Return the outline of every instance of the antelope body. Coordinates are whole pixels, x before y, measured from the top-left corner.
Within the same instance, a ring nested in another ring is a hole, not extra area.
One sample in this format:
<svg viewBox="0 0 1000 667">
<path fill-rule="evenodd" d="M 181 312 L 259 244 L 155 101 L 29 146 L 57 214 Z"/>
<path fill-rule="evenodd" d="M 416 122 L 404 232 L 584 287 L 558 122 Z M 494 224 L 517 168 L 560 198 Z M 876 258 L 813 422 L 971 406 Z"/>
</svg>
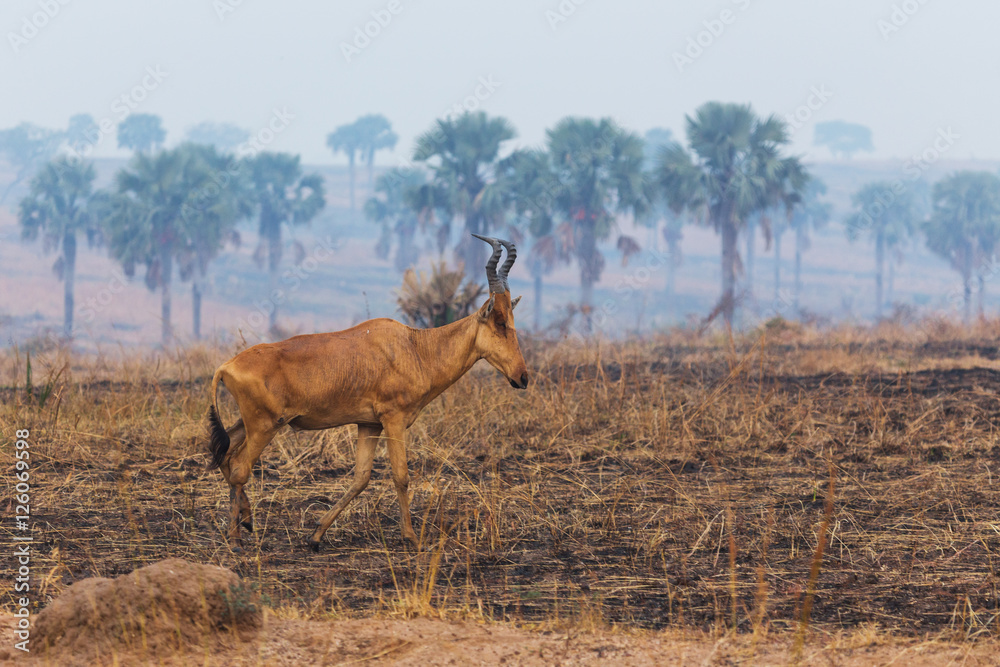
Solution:
<svg viewBox="0 0 1000 667">
<path fill-rule="evenodd" d="M 323 516 L 309 542 L 315 551 L 328 527 L 369 483 L 376 445 L 381 435 L 385 435 L 392 476 L 400 505 L 402 536 L 416 545 L 417 539 L 410 519 L 405 434 L 423 408 L 483 358 L 500 371 L 515 388 L 527 388 L 527 370 L 517 341 L 512 312 L 519 299 L 511 300 L 506 276 L 517 254 L 513 243 L 477 236 L 493 246 L 493 253 L 486 266 L 490 287 L 490 298 L 475 314 L 441 327 L 421 331 L 386 318 L 370 320 L 340 332 L 295 336 L 282 342 L 252 346 L 218 367 L 212 382 L 212 404 L 209 411 L 211 468 L 219 467 L 230 487 L 230 514 L 228 536 L 231 546 L 239 548 L 241 524 L 252 531 L 251 509 L 244 487 L 259 456 L 278 431 L 287 426 L 307 431 L 357 424 L 358 433 L 354 479 L 344 496 Z M 223 383 L 236 400 L 241 418 L 227 430 L 218 413 L 218 388 Z M 501 246 L 507 249 L 507 259 L 497 275 Z"/>
</svg>

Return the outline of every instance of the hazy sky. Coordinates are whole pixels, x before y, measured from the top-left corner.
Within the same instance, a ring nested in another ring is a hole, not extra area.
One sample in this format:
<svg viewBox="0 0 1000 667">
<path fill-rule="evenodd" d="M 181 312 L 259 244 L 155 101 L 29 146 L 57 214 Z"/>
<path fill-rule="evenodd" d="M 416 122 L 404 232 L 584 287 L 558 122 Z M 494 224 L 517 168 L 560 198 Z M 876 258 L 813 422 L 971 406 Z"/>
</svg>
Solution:
<svg viewBox="0 0 1000 667">
<path fill-rule="evenodd" d="M 872 127 L 878 157 L 905 159 L 931 146 L 940 128 L 960 135 L 948 157 L 1000 158 L 1000 87 L 994 74 L 1000 62 L 1000 4 L 994 0 L 719 0 L 712 2 L 650 2 L 592 0 L 475 2 L 412 0 L 349 2 L 234 0 L 4 0 L 0 14 L 5 43 L 0 48 L 0 128 L 26 120 L 48 127 L 65 127 L 69 116 L 80 111 L 117 121 L 122 106 L 111 103 L 125 94 L 138 111 L 160 114 L 173 144 L 193 125 L 203 120 L 230 121 L 254 131 L 267 127 L 275 108 L 295 116 L 267 148 L 301 152 L 307 162 L 335 162 L 324 141 L 331 129 L 370 111 L 386 114 L 401 137 L 395 156 L 382 156 L 383 164 L 408 156 L 415 136 L 462 101 L 507 118 L 518 128 L 520 145 L 540 144 L 545 130 L 565 115 L 610 116 L 640 133 L 656 125 L 683 132 L 684 116 L 707 100 L 751 102 L 759 113 L 792 114 L 818 91 L 806 121 L 794 132 L 795 150 L 808 155 L 815 121 L 844 119 Z M 355 46 L 356 30 L 379 18 L 385 23 L 363 48 L 345 58 L 343 44 Z M 705 47 L 679 69 L 675 56 L 699 39 Z M 116 154 L 114 137 L 107 137 L 97 154 Z"/>
</svg>

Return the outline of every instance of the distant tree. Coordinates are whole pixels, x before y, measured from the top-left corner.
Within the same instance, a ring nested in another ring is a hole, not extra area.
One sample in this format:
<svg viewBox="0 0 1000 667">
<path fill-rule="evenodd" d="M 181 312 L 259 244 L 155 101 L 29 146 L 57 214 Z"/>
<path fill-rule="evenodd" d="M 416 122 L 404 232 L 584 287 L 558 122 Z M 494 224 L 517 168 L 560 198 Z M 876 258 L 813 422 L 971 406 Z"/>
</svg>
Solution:
<svg viewBox="0 0 1000 667">
<path fill-rule="evenodd" d="M 186 143 L 179 148 L 188 154 L 188 169 L 197 169 L 203 177 L 214 173 L 209 182 L 203 185 L 181 209 L 185 245 L 178 258 L 179 276 L 182 281 L 191 280 L 193 337 L 196 341 L 201 339 L 201 309 L 209 265 L 218 255 L 226 243 L 238 246 L 241 239 L 234 225 L 253 214 L 256 203 L 244 169 L 227 173 L 227 179 L 220 179 L 217 175 L 225 172 L 235 158 L 232 154 L 218 152 L 213 145 Z"/>
<path fill-rule="evenodd" d="M 354 122 L 361 141 L 360 151 L 368 168 L 368 187 L 372 187 L 374 180 L 374 161 L 375 153 L 380 150 L 392 149 L 397 145 L 398 137 L 392 130 L 390 122 L 380 114 L 371 114 L 361 117 Z"/>
<path fill-rule="evenodd" d="M 278 269 L 283 252 L 282 232 L 285 225 L 295 225 L 310 222 L 325 207 L 323 177 L 315 173 L 303 175 L 299 156 L 286 153 L 262 152 L 250 159 L 248 172 L 259 215 L 259 232 L 260 244 L 255 255 L 262 265 L 266 253 L 266 262 L 272 291 L 276 288 Z M 269 317 L 270 330 L 275 331 L 277 324 L 277 304 L 273 304 Z"/>
<path fill-rule="evenodd" d="M 189 128 L 186 134 L 186 140 L 193 143 L 213 146 L 220 151 L 232 150 L 249 139 L 250 132 L 234 124 L 212 122 L 206 121 Z"/>
<path fill-rule="evenodd" d="M 419 251 L 415 243 L 415 237 L 419 223 L 418 216 L 409 202 L 411 194 L 427 183 L 427 177 L 424 171 L 416 168 L 393 168 L 380 175 L 375 183 L 375 195 L 365 202 L 364 211 L 366 219 L 381 226 L 381 234 L 376 246 L 376 253 L 379 258 L 386 259 L 389 255 L 395 235 L 396 253 L 394 257 L 394 265 L 397 270 L 402 272 L 411 267 L 419 259 Z"/>
<path fill-rule="evenodd" d="M 55 155 L 64 139 L 65 135 L 61 132 L 39 127 L 30 123 L 22 123 L 18 126 L 0 131 L 0 153 L 15 171 L 14 179 L 8 184 L 0 198 L 0 204 L 4 203 L 10 192 Z"/>
<path fill-rule="evenodd" d="M 572 227 L 564 222 L 560 229 L 554 228 L 554 203 L 553 194 L 556 187 L 549 157 L 545 150 L 516 150 L 498 163 L 497 176 L 500 191 L 507 197 L 516 227 L 527 231 L 533 239 L 526 261 L 533 279 L 534 305 L 533 325 L 536 331 L 541 328 L 543 305 L 543 280 L 557 265 L 571 261 Z"/>
<path fill-rule="evenodd" d="M 327 145 L 333 153 L 343 152 L 348 157 L 349 179 L 349 199 L 351 212 L 355 211 L 356 160 L 358 153 L 365 148 L 365 138 L 355 122 L 339 126 L 327 136 Z"/>
<path fill-rule="evenodd" d="M 213 171 L 197 152 L 190 150 L 188 146 L 151 154 L 140 152 L 116 176 L 115 192 L 104 204 L 104 222 L 111 255 L 121 263 L 127 276 L 133 276 L 138 265 L 145 266 L 145 284 L 151 290 L 159 290 L 161 295 L 161 343 L 166 346 L 173 341 L 172 317 L 172 284 L 175 262 L 190 252 L 192 230 L 184 216 L 192 217 L 189 211 L 203 205 L 199 197 L 213 185 Z"/>
<path fill-rule="evenodd" d="M 147 153 L 162 146 L 167 132 L 163 129 L 160 117 L 152 114 L 136 113 L 128 116 L 120 122 L 117 129 L 118 147 L 133 150 L 138 153 Z"/>
<path fill-rule="evenodd" d="M 661 150 L 656 170 L 657 182 L 672 208 L 678 212 L 685 209 L 702 214 L 722 237 L 722 294 L 719 307 L 728 325 L 732 324 L 735 307 L 735 283 L 739 265 L 737 238 L 750 216 L 777 205 L 794 202 L 808 177 L 798 158 L 781 156 L 781 151 L 789 142 L 786 124 L 776 116 L 759 118 L 749 105 L 728 104 L 710 102 L 700 106 L 693 117 L 687 117 L 687 135 L 690 152 L 678 145 Z"/>
<path fill-rule="evenodd" d="M 884 305 L 883 292 L 886 253 L 896 251 L 912 236 L 920 214 L 912 190 L 898 188 L 893 182 L 881 181 L 865 185 L 851 197 L 855 211 L 847 218 L 847 235 L 852 242 L 862 235 L 867 235 L 875 241 L 875 281 L 876 319 L 881 320 Z"/>
<path fill-rule="evenodd" d="M 77 154 L 87 155 L 98 142 L 100 138 L 100 131 L 98 125 L 90 114 L 82 113 L 71 116 L 65 136 L 66 143 Z"/>
<path fill-rule="evenodd" d="M 865 151 L 869 152 L 873 150 L 872 135 L 871 130 L 864 125 L 842 121 L 829 121 L 816 124 L 814 134 L 814 145 L 827 147 L 834 156 L 840 155 L 849 158 L 859 151 Z"/>
<path fill-rule="evenodd" d="M 831 204 L 820 200 L 827 192 L 826 185 L 819 179 L 811 177 L 806 184 L 803 192 L 801 201 L 795 204 L 788 219 L 788 225 L 795 233 L 795 248 L 793 310 L 797 314 L 801 312 L 800 305 L 800 297 L 802 289 L 801 269 L 802 265 L 802 255 L 810 246 L 810 231 L 820 229 L 829 222 L 831 210 Z"/>
<path fill-rule="evenodd" d="M 598 241 L 608 237 L 615 226 L 614 214 L 631 211 L 638 217 L 648 209 L 643 171 L 643 142 L 638 136 L 621 128 L 609 118 L 597 119 L 567 117 L 547 131 L 547 143 L 554 175 L 554 209 L 559 217 L 573 225 L 573 249 L 580 271 L 581 292 L 580 299 L 586 332 L 592 329 L 593 286 L 599 279 L 604 267 L 604 258 L 597 246 Z"/>
<path fill-rule="evenodd" d="M 644 166 L 647 170 L 651 170 L 655 167 L 657 158 L 659 153 L 662 148 L 677 143 L 672 131 L 666 128 L 655 127 L 647 131 L 643 137 L 644 143 L 643 148 Z"/>
<path fill-rule="evenodd" d="M 928 248 L 948 261 L 962 276 L 963 286 L 964 320 L 970 319 L 971 285 L 973 274 L 979 274 L 979 309 L 982 314 L 985 285 L 984 272 L 994 262 L 1000 233 L 1000 177 L 988 172 L 963 171 L 950 176 L 935 184 L 933 190 L 933 206 L 930 218 L 923 226 Z"/>
<path fill-rule="evenodd" d="M 58 248 L 61 254 L 52 268 L 64 283 L 64 337 L 71 340 L 73 331 L 75 271 L 78 232 L 91 232 L 95 222 L 90 203 L 96 173 L 92 163 L 61 157 L 47 164 L 31 181 L 30 194 L 20 202 L 19 215 L 23 239 L 34 240 L 42 235 L 45 249 Z"/>
<path fill-rule="evenodd" d="M 669 320 L 676 319 L 676 272 L 683 260 L 682 248 L 684 217 L 671 209 L 664 195 L 657 185 L 656 166 L 660 153 L 669 148 L 679 146 L 669 129 L 661 128 L 652 128 L 644 136 L 644 168 L 647 173 L 647 198 L 651 205 L 648 217 L 659 229 L 667 245 L 666 280 L 666 307 Z"/>
<path fill-rule="evenodd" d="M 414 203 L 420 213 L 428 215 L 437 210 L 444 218 L 441 230 L 445 239 L 453 218 L 463 220 L 465 232 L 455 251 L 466 267 L 484 266 L 486 245 L 470 236 L 474 234 L 487 235 L 491 229 L 503 222 L 509 203 L 509 196 L 497 182 L 496 173 L 501 145 L 517 136 L 514 128 L 506 119 L 499 117 L 490 118 L 482 111 L 436 121 L 432 129 L 417 138 L 413 160 L 428 164 L 432 172 L 431 182 L 420 191 Z"/>
</svg>

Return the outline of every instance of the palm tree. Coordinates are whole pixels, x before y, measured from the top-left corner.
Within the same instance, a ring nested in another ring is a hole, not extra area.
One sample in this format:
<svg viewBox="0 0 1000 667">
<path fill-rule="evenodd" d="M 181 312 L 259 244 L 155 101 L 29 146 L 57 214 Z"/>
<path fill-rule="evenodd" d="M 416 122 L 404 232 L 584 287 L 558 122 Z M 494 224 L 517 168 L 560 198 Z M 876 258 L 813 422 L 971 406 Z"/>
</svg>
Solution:
<svg viewBox="0 0 1000 667">
<path fill-rule="evenodd" d="M 557 214 L 573 226 L 573 248 L 580 270 L 581 292 L 581 310 L 584 315 L 585 331 L 589 333 L 592 327 L 593 286 L 600 279 L 605 259 L 597 247 L 597 242 L 608 237 L 614 225 L 614 214 L 629 211 L 637 215 L 644 213 L 647 207 L 642 167 L 643 157 L 643 142 L 638 136 L 621 128 L 608 117 L 598 120 L 571 117 L 564 119 L 547 132 L 547 143 L 553 170 L 554 188 L 553 206 Z"/>
<path fill-rule="evenodd" d="M 781 156 L 781 150 L 789 141 L 785 122 L 774 115 L 762 119 L 755 114 L 750 105 L 710 102 L 700 106 L 693 117 L 688 116 L 686 130 L 690 152 L 678 145 L 664 148 L 660 153 L 656 173 L 660 187 L 675 211 L 686 209 L 702 212 L 722 238 L 722 295 L 719 306 L 727 324 L 731 326 L 735 308 L 735 283 L 739 265 L 737 238 L 750 216 L 778 203 L 793 203 L 808 177 L 798 158 Z"/>
<path fill-rule="evenodd" d="M 71 340 L 73 328 L 75 265 L 77 252 L 77 236 L 79 231 L 90 231 L 93 226 L 93 215 L 89 205 L 96 173 L 92 163 L 61 157 L 47 164 L 31 181 L 30 194 L 20 202 L 19 217 L 23 239 L 34 240 L 42 234 L 46 249 L 57 247 L 61 253 L 53 268 L 64 283 L 64 337 Z"/>
<path fill-rule="evenodd" d="M 232 150 L 249 139 L 250 131 L 230 123 L 205 121 L 198 124 L 188 129 L 186 133 L 186 141 L 198 144 L 210 145 L 221 151 Z"/>
<path fill-rule="evenodd" d="M 390 122 L 380 114 L 369 114 L 358 119 L 354 124 L 361 139 L 361 152 L 368 168 L 368 188 L 372 187 L 374 179 L 374 157 L 377 150 L 392 149 L 397 145 L 398 137 L 392 130 Z"/>
<path fill-rule="evenodd" d="M 55 155 L 64 139 L 62 132 L 39 127 L 30 123 L 22 123 L 18 126 L 0 131 L 0 153 L 16 172 L 14 178 L 7 186 L 0 197 L 0 204 L 4 203 L 11 192 L 40 166 L 48 161 Z"/>
<path fill-rule="evenodd" d="M 963 277 L 964 320 L 970 319 L 971 287 L 973 271 L 978 273 L 980 292 L 980 312 L 982 312 L 982 298 L 985 284 L 984 271 L 994 259 L 1000 231 L 1000 177 L 988 172 L 962 171 L 935 184 L 933 190 L 933 206 L 930 218 L 923 226 L 929 249 L 947 260 Z"/>
<path fill-rule="evenodd" d="M 659 154 L 665 147 L 677 145 L 672 132 L 664 128 L 652 128 L 644 134 L 644 168 L 647 172 L 646 186 L 649 190 L 647 197 L 651 204 L 650 215 L 654 227 L 660 228 L 663 238 L 667 244 L 666 281 L 665 298 L 667 307 L 668 321 L 676 320 L 676 271 L 681 265 L 683 258 L 681 243 L 683 239 L 683 228 L 685 218 L 672 210 L 656 186 L 655 165 Z"/>
<path fill-rule="evenodd" d="M 260 243 L 256 255 L 262 259 L 266 251 L 270 285 L 273 292 L 277 284 L 277 271 L 283 252 L 282 230 L 284 225 L 302 224 L 311 221 L 325 206 L 323 178 L 317 173 L 303 175 L 299 156 L 286 153 L 262 152 L 251 158 L 248 171 L 259 214 L 259 231 Z M 269 326 L 272 331 L 276 328 L 278 304 L 274 303 L 269 315 Z"/>
<path fill-rule="evenodd" d="M 88 147 L 92 147 L 99 141 L 100 135 L 100 129 L 96 122 L 90 114 L 82 113 L 70 117 L 67 130 L 65 134 L 66 142 L 71 149 L 78 154 L 83 152 Z"/>
<path fill-rule="evenodd" d="M 555 184 L 548 153 L 541 150 L 517 150 L 498 164 L 497 174 L 498 190 L 505 194 L 517 228 L 526 229 L 533 239 L 528 258 L 528 266 L 533 279 L 534 304 L 533 325 L 536 331 L 541 328 L 544 277 L 560 263 L 568 263 L 571 259 L 572 228 L 566 223 L 554 229 L 554 201 L 552 196 Z"/>
<path fill-rule="evenodd" d="M 158 148 L 163 144 L 166 134 L 159 116 L 152 114 L 131 114 L 119 123 L 117 133 L 118 147 L 131 149 L 139 153 L 145 153 Z"/>
<path fill-rule="evenodd" d="M 810 246 L 810 231 L 822 228 L 830 219 L 831 204 L 820 200 L 827 192 L 826 185 L 820 180 L 814 177 L 809 179 L 805 187 L 801 202 L 795 205 L 792 210 L 788 225 L 795 233 L 795 252 L 794 275 L 793 309 L 795 313 L 801 313 L 800 307 L 802 255 Z"/>
<path fill-rule="evenodd" d="M 355 210 L 355 193 L 356 171 L 355 167 L 357 154 L 366 147 L 365 139 L 356 122 L 338 126 L 335 130 L 328 135 L 326 144 L 334 154 L 342 152 L 347 156 L 349 169 L 349 201 L 352 214 Z"/>
<path fill-rule="evenodd" d="M 186 246 L 178 258 L 181 280 L 191 280 L 193 337 L 196 341 L 201 339 L 201 307 L 209 265 L 222 249 L 226 241 L 239 246 L 240 238 L 234 227 L 238 221 L 251 215 L 256 202 L 251 191 L 244 171 L 240 170 L 226 179 L 216 179 L 195 193 L 194 201 L 186 204 L 182 208 Z M 189 169 L 195 164 L 200 163 L 197 168 L 209 170 L 215 174 L 226 173 L 227 167 L 235 159 L 231 154 L 219 153 L 214 146 L 188 143 L 181 147 L 190 155 Z"/>
<path fill-rule="evenodd" d="M 383 260 L 388 257 L 393 241 L 393 234 L 396 238 L 396 253 L 394 259 L 394 267 L 399 271 L 404 271 L 413 265 L 419 257 L 419 251 L 414 242 L 419 220 L 410 203 L 409 195 L 426 184 L 426 175 L 423 170 L 415 168 L 393 168 L 379 176 L 375 183 L 375 195 L 365 202 L 364 212 L 368 220 L 381 226 L 381 234 L 376 246 L 376 255 Z"/>
<path fill-rule="evenodd" d="M 133 276 L 137 265 L 145 265 L 145 283 L 150 290 L 159 289 L 161 294 L 161 342 L 167 346 L 173 338 L 171 314 L 173 270 L 175 259 L 186 256 L 191 245 L 189 224 L 185 217 L 186 212 L 199 209 L 202 193 L 210 190 L 213 184 L 211 167 L 194 151 L 183 145 L 175 149 L 153 153 L 137 152 L 127 167 L 116 175 L 116 192 L 106 203 L 105 219 L 110 252 L 122 264 L 126 275 Z"/>
<path fill-rule="evenodd" d="M 882 318 L 884 302 L 883 285 L 886 253 L 900 248 L 913 233 L 919 214 L 912 190 L 897 188 L 893 182 L 881 181 L 865 185 L 851 197 L 855 211 L 847 220 L 847 232 L 849 240 L 854 241 L 864 232 L 875 241 L 875 281 L 876 321 Z"/>
<path fill-rule="evenodd" d="M 502 144 L 516 136 L 513 126 L 503 117 L 490 118 L 483 112 L 466 113 L 460 116 L 436 121 L 435 126 L 417 139 L 413 160 L 428 163 L 433 173 L 432 182 L 416 193 L 414 205 L 425 215 L 437 209 L 444 217 L 442 229 L 446 234 L 453 218 L 460 218 L 464 222 L 465 233 L 456 250 L 465 267 L 480 266 L 485 262 L 485 245 L 471 238 L 470 234 L 485 235 L 503 220 L 509 201 L 508 195 L 497 182 L 498 158 Z"/>
</svg>

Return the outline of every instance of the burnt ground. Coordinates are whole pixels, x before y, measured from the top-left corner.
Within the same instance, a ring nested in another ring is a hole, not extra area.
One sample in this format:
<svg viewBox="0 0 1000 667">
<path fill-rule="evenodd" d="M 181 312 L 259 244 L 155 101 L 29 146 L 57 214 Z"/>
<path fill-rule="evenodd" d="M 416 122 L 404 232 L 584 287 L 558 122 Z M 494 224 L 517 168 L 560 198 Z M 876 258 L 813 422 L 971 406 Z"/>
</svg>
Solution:
<svg viewBox="0 0 1000 667">
<path fill-rule="evenodd" d="M 684 359 L 684 350 L 660 349 L 601 364 L 537 360 L 540 378 L 526 396 L 512 392 L 487 371 L 465 378 L 414 425 L 409 452 L 415 526 L 423 537 L 420 551 L 405 548 L 398 531 L 398 511 L 383 452 L 377 457 L 372 484 L 331 529 L 318 555 L 304 545 L 314 523 L 349 484 L 352 464 L 349 431 L 291 435 L 271 445 L 248 488 L 258 528 L 234 555 L 223 540 L 228 494 L 220 473 L 203 471 L 207 459 L 195 420 L 204 408 L 204 376 L 193 381 L 70 383 L 61 389 L 61 407 L 20 408 L 36 435 L 33 495 L 35 572 L 41 577 L 41 606 L 72 582 L 91 576 L 111 577 L 171 556 L 224 565 L 255 585 L 270 608 L 353 617 L 422 614 L 439 610 L 511 621 L 612 623 L 647 628 L 792 627 L 812 589 L 811 623 L 833 629 L 873 623 L 904 636 L 937 632 L 966 638 L 1000 634 L 997 567 L 1000 550 L 1000 448 L 998 437 L 1000 372 L 986 368 L 867 373 L 796 374 L 768 357 L 706 363 Z M 824 528 L 826 545 L 815 582 L 809 577 Z M 168 425 L 186 420 L 190 430 L 171 434 Z"/>
</svg>

